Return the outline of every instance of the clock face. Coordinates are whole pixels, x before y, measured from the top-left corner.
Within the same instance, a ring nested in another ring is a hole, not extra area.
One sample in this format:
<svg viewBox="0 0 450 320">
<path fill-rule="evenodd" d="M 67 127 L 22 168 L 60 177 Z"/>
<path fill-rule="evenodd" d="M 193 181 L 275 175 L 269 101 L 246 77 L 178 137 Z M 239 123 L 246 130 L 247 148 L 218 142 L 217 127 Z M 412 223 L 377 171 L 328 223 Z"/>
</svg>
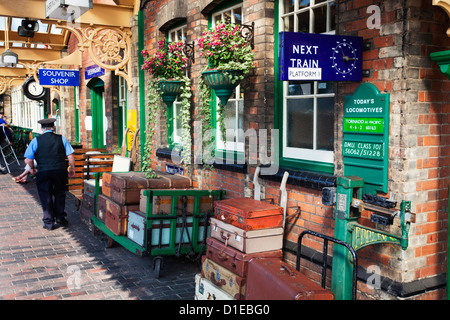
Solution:
<svg viewBox="0 0 450 320">
<path fill-rule="evenodd" d="M 44 89 L 41 85 L 34 81 L 30 83 L 28 89 L 29 93 L 35 96 L 38 96 L 42 94 L 44 90 Z"/>
<path fill-rule="evenodd" d="M 37 82 L 36 82 L 34 78 L 29 78 L 24 82 L 23 86 L 23 90 L 26 97 L 33 100 L 42 100 L 46 95 L 47 89 L 43 87 Z"/>
<path fill-rule="evenodd" d="M 336 70 L 336 74 L 340 74 L 344 79 L 346 75 L 352 75 L 352 71 L 353 73 L 357 67 L 357 60 L 358 62 L 357 53 L 357 49 L 353 48 L 352 43 L 345 41 L 341 42 L 337 41 L 336 46 L 332 50 L 332 56 L 330 57 L 332 65 L 332 67 Z"/>
</svg>

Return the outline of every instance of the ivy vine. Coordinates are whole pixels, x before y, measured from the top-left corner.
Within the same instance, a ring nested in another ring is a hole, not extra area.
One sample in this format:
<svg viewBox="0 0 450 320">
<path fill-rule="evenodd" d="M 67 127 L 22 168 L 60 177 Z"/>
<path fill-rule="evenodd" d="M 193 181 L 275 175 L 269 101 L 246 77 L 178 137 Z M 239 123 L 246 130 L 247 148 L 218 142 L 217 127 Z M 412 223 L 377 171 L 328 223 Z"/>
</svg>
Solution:
<svg viewBox="0 0 450 320">
<path fill-rule="evenodd" d="M 166 104 L 162 102 L 161 95 L 162 93 L 157 83 L 166 79 L 159 79 L 150 78 L 148 85 L 147 106 L 146 139 L 142 164 L 142 170 L 147 178 L 156 178 L 158 177 L 152 166 L 152 157 L 154 150 L 154 140 L 156 132 L 156 125 L 158 118 L 160 109 L 166 110 Z M 190 122 L 191 118 L 190 109 L 191 104 L 190 99 L 192 95 L 190 86 L 191 84 L 190 79 L 184 76 L 177 80 L 183 81 L 182 90 L 179 96 L 181 100 L 181 106 L 180 110 L 182 126 L 180 151 L 181 155 L 181 162 L 186 172 L 189 173 L 189 165 L 191 162 L 191 145 Z"/>
</svg>

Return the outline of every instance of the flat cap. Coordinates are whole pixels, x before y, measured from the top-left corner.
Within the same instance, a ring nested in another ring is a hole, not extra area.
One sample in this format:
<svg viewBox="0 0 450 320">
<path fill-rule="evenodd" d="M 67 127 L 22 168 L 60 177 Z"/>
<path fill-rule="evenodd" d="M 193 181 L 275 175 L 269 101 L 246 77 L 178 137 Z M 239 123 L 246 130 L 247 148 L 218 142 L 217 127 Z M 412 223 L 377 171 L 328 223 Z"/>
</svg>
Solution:
<svg viewBox="0 0 450 320">
<path fill-rule="evenodd" d="M 43 126 L 52 126 L 56 120 L 55 118 L 49 118 L 45 119 L 42 119 L 37 122 Z"/>
</svg>

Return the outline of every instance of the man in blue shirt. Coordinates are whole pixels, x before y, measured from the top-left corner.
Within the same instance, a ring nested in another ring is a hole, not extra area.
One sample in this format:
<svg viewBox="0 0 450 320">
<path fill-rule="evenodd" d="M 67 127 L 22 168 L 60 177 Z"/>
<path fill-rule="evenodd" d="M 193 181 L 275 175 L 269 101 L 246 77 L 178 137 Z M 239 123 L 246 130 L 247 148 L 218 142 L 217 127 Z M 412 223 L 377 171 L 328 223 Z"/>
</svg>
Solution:
<svg viewBox="0 0 450 320">
<path fill-rule="evenodd" d="M 11 129 L 9 125 L 5 120 L 4 118 L 4 114 L 2 113 L 0 113 L 0 125 L 4 127 L 4 131 L 10 141 L 12 140 L 12 134 Z M 3 129 L 3 128 L 0 128 L 1 129 Z"/>
<path fill-rule="evenodd" d="M 24 153 L 25 163 L 29 165 L 31 174 L 36 174 L 36 184 L 43 212 L 43 226 L 45 229 L 52 230 L 57 226 L 67 226 L 68 222 L 65 218 L 65 193 L 67 189 L 68 182 L 66 158 L 70 163 L 69 176 L 74 178 L 75 174 L 75 164 L 72 147 L 64 136 L 53 133 L 56 119 L 51 118 L 38 121 L 42 126 L 42 135 L 33 139 Z M 34 168 L 34 160 L 36 160 L 38 169 Z"/>
</svg>

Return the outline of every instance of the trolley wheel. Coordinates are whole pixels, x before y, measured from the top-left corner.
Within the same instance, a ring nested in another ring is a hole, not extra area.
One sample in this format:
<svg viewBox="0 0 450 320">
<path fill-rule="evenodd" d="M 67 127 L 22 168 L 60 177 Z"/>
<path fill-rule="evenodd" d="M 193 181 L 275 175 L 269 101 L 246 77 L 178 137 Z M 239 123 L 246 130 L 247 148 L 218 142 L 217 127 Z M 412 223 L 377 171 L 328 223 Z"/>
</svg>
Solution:
<svg viewBox="0 0 450 320">
<path fill-rule="evenodd" d="M 160 271 L 163 267 L 163 257 L 159 256 L 158 256 L 153 259 L 153 264 L 154 274 L 155 278 L 159 278 L 160 274 Z"/>
</svg>

